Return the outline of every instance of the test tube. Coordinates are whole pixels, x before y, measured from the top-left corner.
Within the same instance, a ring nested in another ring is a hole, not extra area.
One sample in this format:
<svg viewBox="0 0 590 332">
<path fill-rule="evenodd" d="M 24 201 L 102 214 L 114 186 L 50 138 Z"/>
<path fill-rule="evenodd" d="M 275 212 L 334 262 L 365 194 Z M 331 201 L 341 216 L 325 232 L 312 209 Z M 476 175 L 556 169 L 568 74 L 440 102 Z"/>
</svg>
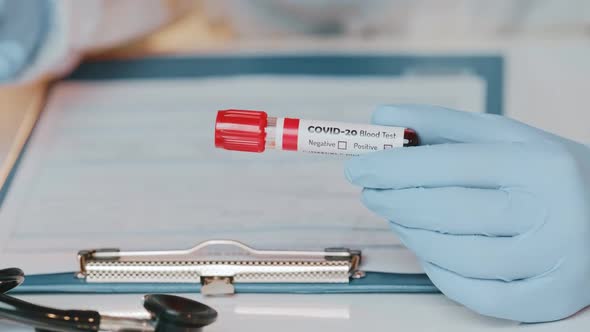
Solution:
<svg viewBox="0 0 590 332">
<path fill-rule="evenodd" d="M 355 156 L 365 153 L 407 146 L 414 146 L 419 144 L 419 138 L 416 132 L 409 128 L 401 127 L 360 124 L 292 118 L 270 117 L 266 112 L 254 110 L 246 110 L 231 109 L 218 111 L 215 127 L 215 146 L 220 149 L 260 153 L 270 149 L 326 154 Z"/>
</svg>

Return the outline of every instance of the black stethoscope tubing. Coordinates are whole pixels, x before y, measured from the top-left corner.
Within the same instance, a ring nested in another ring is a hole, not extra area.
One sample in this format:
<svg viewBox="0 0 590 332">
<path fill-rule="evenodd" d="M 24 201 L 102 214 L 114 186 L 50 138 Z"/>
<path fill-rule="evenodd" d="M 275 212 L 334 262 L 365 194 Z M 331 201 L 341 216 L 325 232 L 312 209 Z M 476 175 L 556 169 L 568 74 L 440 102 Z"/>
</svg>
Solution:
<svg viewBox="0 0 590 332">
<path fill-rule="evenodd" d="M 118 318 L 110 318 L 92 310 L 63 310 L 46 307 L 30 303 L 10 296 L 5 293 L 21 284 L 24 280 L 24 274 L 21 269 L 11 268 L 0 270 L 0 317 L 16 322 L 35 327 L 37 331 L 70 332 L 88 332 L 101 331 L 101 323 L 110 319 L 109 325 L 124 324 L 130 324 L 136 327 L 135 331 L 174 332 L 179 331 L 190 332 L 201 331 L 202 327 L 213 323 L 217 317 L 217 312 L 206 305 L 189 299 L 171 295 L 159 294 L 145 295 L 144 300 L 144 308 L 151 313 L 152 319 L 147 320 Z M 130 331 L 122 326 L 121 330 Z"/>
</svg>

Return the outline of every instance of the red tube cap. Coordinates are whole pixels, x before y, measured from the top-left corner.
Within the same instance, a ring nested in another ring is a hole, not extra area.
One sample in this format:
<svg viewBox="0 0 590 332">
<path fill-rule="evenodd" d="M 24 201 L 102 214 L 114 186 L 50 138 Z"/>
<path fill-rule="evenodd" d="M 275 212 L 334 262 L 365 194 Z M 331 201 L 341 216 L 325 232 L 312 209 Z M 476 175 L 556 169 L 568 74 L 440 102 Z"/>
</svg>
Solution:
<svg viewBox="0 0 590 332">
<path fill-rule="evenodd" d="M 252 152 L 263 152 L 265 149 L 266 139 L 267 115 L 264 111 L 242 110 L 237 110 L 232 109 L 218 111 L 215 127 L 215 147 L 230 150 Z"/>
</svg>

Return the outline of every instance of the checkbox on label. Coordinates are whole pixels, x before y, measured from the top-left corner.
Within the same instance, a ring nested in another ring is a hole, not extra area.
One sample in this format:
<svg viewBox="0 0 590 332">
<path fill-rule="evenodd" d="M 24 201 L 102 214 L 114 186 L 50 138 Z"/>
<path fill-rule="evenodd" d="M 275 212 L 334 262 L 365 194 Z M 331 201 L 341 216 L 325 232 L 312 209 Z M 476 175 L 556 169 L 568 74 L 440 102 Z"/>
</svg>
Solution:
<svg viewBox="0 0 590 332">
<path fill-rule="evenodd" d="M 338 149 L 342 150 L 346 150 L 347 148 L 347 142 L 345 141 L 338 141 Z"/>
<path fill-rule="evenodd" d="M 387 144 L 385 144 L 384 147 L 385 151 L 387 149 L 392 149 L 393 147 L 393 145 Z"/>
</svg>

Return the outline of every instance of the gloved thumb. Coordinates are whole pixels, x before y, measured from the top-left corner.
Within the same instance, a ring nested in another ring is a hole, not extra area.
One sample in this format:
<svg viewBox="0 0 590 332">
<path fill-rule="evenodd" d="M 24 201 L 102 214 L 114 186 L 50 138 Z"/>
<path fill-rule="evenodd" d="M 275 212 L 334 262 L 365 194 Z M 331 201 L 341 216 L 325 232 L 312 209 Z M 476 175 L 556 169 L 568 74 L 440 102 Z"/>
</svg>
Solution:
<svg viewBox="0 0 590 332">
<path fill-rule="evenodd" d="M 467 143 L 519 142 L 529 141 L 545 137 L 547 133 L 523 123 L 501 116 L 489 114 L 475 113 L 453 110 L 437 106 L 410 104 L 401 104 L 397 105 L 388 105 L 380 107 L 373 113 L 372 123 L 382 125 L 401 126 L 414 129 L 420 137 L 422 144 Z"/>
</svg>

